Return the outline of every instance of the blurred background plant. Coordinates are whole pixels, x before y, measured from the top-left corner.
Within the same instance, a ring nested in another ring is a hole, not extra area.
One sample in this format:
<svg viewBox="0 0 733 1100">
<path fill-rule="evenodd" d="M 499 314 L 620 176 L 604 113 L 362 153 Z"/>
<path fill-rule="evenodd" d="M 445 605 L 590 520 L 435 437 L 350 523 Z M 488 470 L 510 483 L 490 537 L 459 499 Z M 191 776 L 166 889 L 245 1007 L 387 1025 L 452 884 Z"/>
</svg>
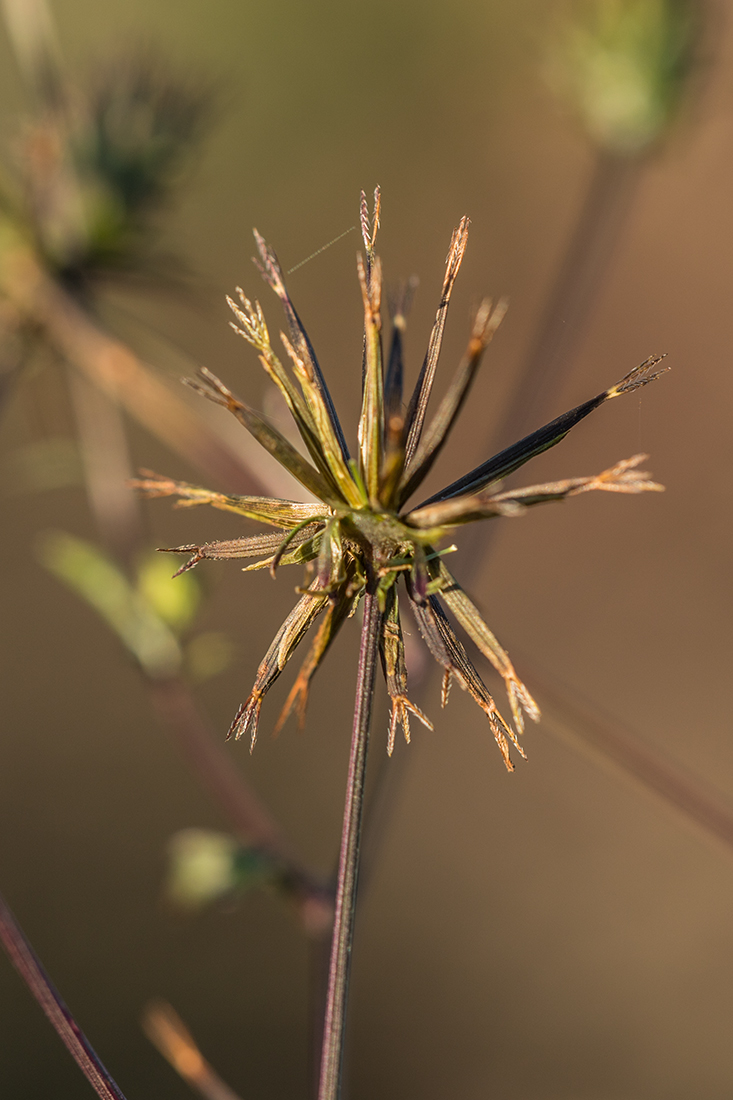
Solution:
<svg viewBox="0 0 733 1100">
<path fill-rule="evenodd" d="M 101 543 L 58 533 L 37 540 L 41 562 L 99 614 L 136 665 L 149 700 L 218 807 L 213 812 L 149 746 L 143 713 L 122 700 L 137 689 L 111 671 L 96 702 L 86 665 L 96 670 L 100 638 L 63 665 L 54 613 L 88 636 L 90 621 L 39 584 L 42 618 L 6 597 L 26 680 L 57 664 L 83 708 L 70 703 L 60 748 L 43 739 L 45 757 L 62 773 L 65 746 L 86 804 L 96 790 L 107 827 L 69 829 L 70 808 L 34 755 L 27 788 L 45 791 L 31 813 L 48 850 L 68 851 L 58 883 L 31 835 L 15 861 L 5 853 L 9 883 L 30 914 L 37 889 L 54 913 L 51 949 L 64 948 L 79 1013 L 129 1092 L 179 1095 L 132 1035 L 140 1004 L 164 986 L 212 1040 L 216 1067 L 264 1096 L 303 1088 L 305 988 L 303 943 L 258 891 L 274 889 L 316 937 L 329 922 L 328 875 L 307 868 L 216 739 L 260 643 L 239 623 L 237 582 L 206 600 L 189 574 L 171 585 L 168 564 L 149 557 L 151 544 L 180 541 L 174 519 L 151 541 L 144 515 L 125 488 L 135 458 L 168 471 L 172 454 L 224 491 L 278 490 L 269 467 L 254 467 L 247 445 L 170 383 L 190 367 L 178 344 L 241 368 L 206 309 L 214 294 L 242 280 L 242 242 L 252 220 L 269 219 L 271 237 L 297 262 L 352 221 L 353 196 L 377 173 L 404 239 L 389 268 L 432 273 L 445 233 L 467 209 L 476 229 L 466 280 L 470 293 L 510 289 L 514 301 L 490 406 L 478 401 L 467 438 L 477 458 L 547 418 L 601 385 L 650 351 L 701 348 L 700 326 L 725 328 L 682 294 L 687 328 L 669 326 L 661 239 L 674 223 L 668 203 L 721 140 L 706 118 L 730 123 L 730 89 L 715 84 L 717 108 L 690 106 L 713 15 L 692 1 L 598 0 L 551 11 L 529 2 L 513 15 L 465 1 L 449 17 L 432 5 L 392 9 L 368 114 L 350 60 L 363 45 L 359 15 L 327 4 L 311 20 L 286 0 L 246 17 L 222 0 L 202 27 L 199 7 L 150 5 L 113 13 L 117 24 L 179 34 L 203 71 L 231 70 L 246 113 L 223 118 L 204 155 L 199 144 L 216 112 L 211 80 L 172 77 L 157 52 L 136 46 L 105 63 L 101 14 L 81 2 L 58 11 L 64 50 L 43 3 L 4 0 L 10 52 L 23 78 L 22 126 L 7 129 L 0 220 L 0 319 L 6 446 L 3 481 L 17 534 L 14 567 L 25 578 L 26 530 L 85 521 L 73 486 L 84 483 Z M 661 943 L 655 920 L 664 900 L 709 876 L 718 895 L 720 862 L 670 824 L 656 848 L 658 812 L 534 738 L 530 778 L 506 790 L 455 750 L 450 779 L 438 744 L 423 743 L 399 801 L 385 784 L 396 838 L 380 850 L 368 903 L 386 914 L 368 927 L 356 1011 L 354 1064 L 363 1094 L 483 1095 L 490 1086 L 512 1095 L 594 1094 L 610 1085 L 648 1096 L 704 1077 L 712 1094 L 730 1070 L 710 1025 L 693 1051 L 680 1040 L 682 1013 L 656 1006 L 658 1046 L 636 1050 L 628 984 L 613 982 L 634 961 L 649 989 L 684 949 L 694 975 L 702 965 L 686 938 L 701 910 L 678 905 Z M 673 661 L 659 638 L 682 633 L 668 591 L 700 625 L 683 648 L 685 675 L 711 684 L 727 652 L 709 609 L 718 574 L 709 556 L 696 566 L 675 539 L 681 494 L 695 477 L 670 448 L 683 432 L 700 460 L 715 433 L 688 410 L 708 408 L 697 374 L 654 415 L 647 407 L 630 450 L 651 449 L 661 478 L 679 486 L 656 528 L 649 518 L 621 522 L 590 543 L 582 524 L 573 538 L 545 523 L 542 565 L 501 534 L 492 563 L 508 595 L 489 588 L 514 638 L 531 651 L 523 665 L 553 729 L 609 758 L 730 845 L 731 810 L 710 791 L 732 763 L 715 736 L 726 712 L 709 687 L 704 720 L 667 691 Z M 345 673 L 344 698 L 316 712 L 306 747 L 290 738 L 247 763 L 316 868 L 329 865 L 337 832 L 350 684 Z M 356 362 L 350 332 L 359 299 L 343 292 L 344 244 L 300 276 L 302 297 L 332 364 Z M 109 899 L 129 850 L 125 900 L 139 944 L 121 937 L 114 997 L 88 971 L 109 963 Z M 157 854 L 176 825 L 185 826 L 170 847 L 169 895 L 203 910 L 194 931 L 149 913 Z M 508 1064 L 490 1034 L 501 1002 L 510 1019 L 528 1016 L 529 1069 Z M 49 1046 L 45 1059 L 10 1058 L 8 1081 L 30 1095 L 66 1079 Z M 523 927 L 536 945 L 520 966 L 485 945 L 487 922 Z M 705 726 L 718 764 L 698 780 L 665 755 L 687 752 L 690 726 Z M 648 860 L 664 864 L 649 895 L 619 872 L 643 826 Z M 648 938 L 608 931 L 602 915 L 630 906 L 648 907 Z M 227 912 L 246 891 L 249 948 L 246 991 L 242 991 L 240 932 Z M 594 982 L 594 1020 L 576 1014 L 600 942 L 610 961 Z M 41 709 L 22 692 L 16 720 L 32 733 L 55 725 Z M 405 1032 L 421 982 L 435 982 L 420 1024 L 427 1046 Z M 498 816 L 514 824 L 502 847 L 521 870 L 514 880 L 501 854 L 485 851 Z M 684 262 L 711 255 L 721 229 L 684 239 Z M 464 951 L 445 943 L 452 896 L 477 917 L 451 934 Z M 707 532 L 718 486 L 685 503 Z M 561 122 L 541 90 L 542 65 L 573 123 Z M 27 818 L 27 803 L 8 788 L 8 836 Z M 611 1070 L 604 1045 L 611 1034 L 627 1048 L 623 1071 Z M 587 943 L 570 916 L 573 900 L 595 915 Z M 413 854 L 420 886 L 413 905 L 400 889 Z M 124 795 L 108 816 L 111 759 Z M 432 307 L 428 292 L 409 323 L 422 332 Z M 7 784 L 24 773 L 19 747 L 8 754 Z M 193 160 L 202 160 L 189 201 L 179 195 Z M 359 384 L 348 370 L 333 373 L 337 396 Z M 241 660 L 227 673 L 232 648 L 218 622 L 238 637 Z M 725 1019 L 708 983 L 696 1002 Z M 579 351 L 601 345 L 604 352 L 578 373 Z M 445 159 L 444 133 L 462 157 L 460 173 Z M 18 1015 L 19 1041 L 46 1042 Z M 57 638 L 39 657 L 22 638 Z M 99 880 L 99 897 L 84 909 L 71 899 L 81 897 Z M 536 928 L 522 900 L 543 896 Z M 454 1051 L 437 1062 L 436 1026 Z M 215 719 L 209 723 L 190 688 L 196 682 Z M 454 78 L 441 94 L 431 75 L 439 67 Z M 710 917 L 710 949 L 729 940 Z M 191 823 L 212 813 L 215 828 L 191 831 Z M 418 809 L 432 800 L 446 804 L 446 816 Z M 661 556 L 669 576 L 661 588 L 654 563 Z M 598 603 L 597 630 L 580 609 Z M 631 711 L 645 738 L 618 720 Z M 710 579 L 695 602 L 692 576 Z M 470 790 L 489 814 L 467 810 Z M 471 726 L 458 704 L 450 725 Z M 240 1058 L 241 1019 L 252 1036 Z M 104 742 L 81 733 L 104 723 Z M 468 562 L 480 588 L 478 548 Z M 716 76 L 728 39 L 716 43 Z M 680 845 L 691 852 L 678 879 Z M 639 1020 L 650 1006 L 635 990 Z M 388 973 L 396 987 L 385 1015 Z M 606 880 L 590 882 L 598 859 Z M 619 327 L 620 301 L 631 320 Z"/>
<path fill-rule="evenodd" d="M 703 18 L 701 8 L 684 0 L 609 0 L 603 4 L 577 0 L 558 22 L 555 45 L 548 62 L 548 80 L 573 113 L 583 130 L 598 149 L 619 156 L 635 156 L 649 151 L 666 137 L 683 104 Z"/>
</svg>

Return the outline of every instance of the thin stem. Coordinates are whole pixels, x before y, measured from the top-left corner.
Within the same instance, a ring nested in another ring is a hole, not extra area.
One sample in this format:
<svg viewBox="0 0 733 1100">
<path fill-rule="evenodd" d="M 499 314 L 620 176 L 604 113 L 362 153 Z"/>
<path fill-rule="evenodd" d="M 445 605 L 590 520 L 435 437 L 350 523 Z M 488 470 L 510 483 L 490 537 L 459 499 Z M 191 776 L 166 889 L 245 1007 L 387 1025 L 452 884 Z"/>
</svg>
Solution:
<svg viewBox="0 0 733 1100">
<path fill-rule="evenodd" d="M 358 880 L 364 786 L 379 637 L 380 614 L 377 598 L 370 585 L 364 598 L 364 610 L 351 747 L 339 866 L 335 919 L 331 951 L 318 1100 L 338 1100 L 341 1090 L 346 1010 Z"/>
<path fill-rule="evenodd" d="M 0 894 L 0 939 L 11 961 L 42 1009 L 66 1047 L 98 1095 L 103 1100 L 125 1100 L 124 1095 L 106 1069 L 75 1020 L 50 979 L 8 906 Z"/>
</svg>

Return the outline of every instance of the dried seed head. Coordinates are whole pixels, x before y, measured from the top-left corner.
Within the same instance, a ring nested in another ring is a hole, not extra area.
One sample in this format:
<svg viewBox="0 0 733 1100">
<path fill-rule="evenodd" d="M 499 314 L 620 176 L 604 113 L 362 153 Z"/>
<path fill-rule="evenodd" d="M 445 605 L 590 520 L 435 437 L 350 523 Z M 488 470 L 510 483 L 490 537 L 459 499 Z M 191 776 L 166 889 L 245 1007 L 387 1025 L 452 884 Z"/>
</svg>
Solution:
<svg viewBox="0 0 733 1100">
<path fill-rule="evenodd" d="M 178 572 L 184 572 L 205 559 L 256 558 L 246 569 L 268 567 L 274 577 L 278 566 L 305 562 L 306 578 L 299 601 L 283 623 L 259 667 L 252 691 L 235 716 L 228 736 L 249 736 L 254 747 L 263 699 L 311 627 L 320 619 L 309 651 L 287 699 L 276 728 L 294 711 L 303 723 L 311 681 L 344 622 L 352 616 L 368 585 L 373 585 L 379 600 L 382 667 L 392 705 L 387 748 L 392 753 L 398 725 L 410 741 L 410 714 L 431 729 L 430 719 L 409 700 L 398 590 L 400 578 L 423 640 L 443 671 L 442 706 L 446 704 L 452 679 L 482 708 L 509 771 L 511 745 L 524 757 L 519 741 L 525 716 L 537 722 L 540 711 L 503 649 L 448 569 L 435 545 L 458 526 L 475 519 L 523 514 L 533 504 L 568 498 L 593 490 L 632 493 L 661 489 L 639 466 L 646 456 L 636 455 L 596 475 L 497 493 L 494 483 L 565 437 L 574 426 L 609 399 L 632 392 L 659 377 L 659 356 L 644 361 L 615 385 L 499 453 L 416 508 L 405 506 L 439 455 L 475 379 L 481 359 L 506 310 L 506 302 L 484 302 L 477 312 L 465 356 L 428 429 L 425 424 L 451 293 L 467 243 L 468 219 L 464 218 L 452 236 L 439 305 L 423 366 L 406 411 L 402 411 L 402 335 L 405 325 L 407 291 L 403 290 L 394 316 L 392 345 L 386 371 L 382 359 L 381 328 L 382 267 L 374 249 L 380 214 L 380 197 L 377 189 L 372 215 L 362 195 L 360 218 L 366 253 L 357 266 L 364 310 L 363 396 L 357 459 L 352 458 L 312 346 L 291 301 L 276 255 L 255 231 L 261 273 L 284 306 L 288 331 L 282 338 L 287 355 L 286 366 L 273 354 L 262 308 L 237 289 L 238 301 L 228 300 L 239 324 L 232 327 L 259 353 L 261 363 L 283 395 L 301 435 L 307 458 L 267 421 L 238 398 L 210 371 L 203 369 L 193 387 L 204 396 L 227 409 L 319 502 L 311 504 L 265 498 L 228 496 L 153 475 L 141 478 L 136 487 L 150 496 L 175 496 L 184 505 L 208 504 L 269 525 L 277 530 L 224 541 L 177 547 L 174 552 L 193 554 Z M 513 724 L 506 722 L 443 609 L 447 609 L 505 682 Z"/>
</svg>

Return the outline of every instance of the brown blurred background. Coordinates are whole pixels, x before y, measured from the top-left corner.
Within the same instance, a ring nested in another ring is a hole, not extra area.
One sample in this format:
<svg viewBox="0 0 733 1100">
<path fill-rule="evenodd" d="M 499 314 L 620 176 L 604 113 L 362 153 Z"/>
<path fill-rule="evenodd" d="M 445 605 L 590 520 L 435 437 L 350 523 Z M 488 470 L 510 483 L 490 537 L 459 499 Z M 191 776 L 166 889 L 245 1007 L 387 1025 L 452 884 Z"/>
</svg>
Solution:
<svg viewBox="0 0 733 1100">
<path fill-rule="evenodd" d="M 465 212 L 474 224 L 446 335 L 444 379 L 462 351 L 472 307 L 482 293 L 508 293 L 512 304 L 438 476 L 445 482 L 483 459 L 489 437 L 504 445 L 500 423 L 593 169 L 594 153 L 545 88 L 541 70 L 550 6 L 535 0 L 373 3 L 195 0 L 58 0 L 53 7 L 65 56 L 80 73 L 123 46 L 153 45 L 179 66 L 219 81 L 221 113 L 178 205 L 159 220 L 164 241 L 200 275 L 194 300 L 111 292 L 106 320 L 158 366 L 175 375 L 204 363 L 259 406 L 267 389 L 256 359 L 231 332 L 223 295 L 238 284 L 261 298 L 275 332 L 279 310 L 249 262 L 255 224 L 289 268 L 354 223 L 360 188 L 383 187 L 381 251 L 388 280 L 416 273 L 422 280 L 407 335 L 408 368 L 417 370 L 436 304 L 450 232 Z M 434 683 L 425 704 L 437 727 L 398 744 L 391 766 L 401 769 L 381 856 L 363 897 L 354 961 L 348 1097 L 533 1100 L 724 1100 L 733 1087 L 733 853 L 617 770 L 534 727 L 525 738 L 529 760 L 507 776 L 481 714 L 457 689 L 443 713 Z M 733 42 L 724 9 L 704 41 L 690 104 L 664 147 L 644 169 L 605 282 L 569 373 L 545 412 L 554 416 L 606 387 L 651 352 L 668 352 L 672 372 L 648 390 L 605 407 L 526 471 L 525 481 L 593 473 L 641 450 L 667 491 L 661 496 L 583 498 L 502 523 L 489 559 L 470 587 L 502 642 L 596 709 L 633 727 L 659 751 L 733 800 L 733 742 L 730 735 L 730 462 L 733 194 Z M 0 884 L 52 976 L 129 1099 L 185 1097 L 188 1091 L 140 1033 L 140 1008 L 154 995 L 173 1001 L 214 1065 L 244 1098 L 307 1096 L 308 944 L 277 898 L 254 892 L 237 905 L 187 918 L 161 903 L 162 857 L 170 834 L 189 825 L 227 827 L 154 721 L 137 673 L 97 618 L 37 565 L 30 551 L 37 533 L 52 526 L 95 537 L 82 489 L 20 494 L 10 487 L 3 501 L 2 650 L 4 690 L 0 812 Z M 314 684 L 306 730 L 268 736 L 289 678 L 266 706 L 257 751 L 232 743 L 227 749 L 277 814 L 305 857 L 326 871 L 338 850 L 358 633 L 353 623 Z M 242 575 L 234 562 L 204 569 L 211 595 L 205 626 L 227 630 L 238 648 L 233 667 L 199 691 L 222 736 L 292 598 L 295 573 Z M 289 285 L 351 433 L 358 401 L 361 336 L 355 232 L 293 274 Z M 0 962 L 0 1096 L 63 1100 L 92 1094 L 5 959 Z M 3 415 L 1 445 L 6 456 L 27 440 L 72 430 L 62 390 L 40 375 L 27 380 Z M 172 512 L 166 501 L 145 505 L 154 546 L 234 536 L 248 525 L 220 513 Z M 11 51 L 0 38 L 2 136 L 9 138 L 24 107 Z M 140 430 L 132 429 L 135 463 L 178 476 L 204 480 Z M 383 751 L 384 708 L 375 729 L 373 762 Z M 471 565 L 461 552 L 452 560 L 459 578 Z"/>
</svg>

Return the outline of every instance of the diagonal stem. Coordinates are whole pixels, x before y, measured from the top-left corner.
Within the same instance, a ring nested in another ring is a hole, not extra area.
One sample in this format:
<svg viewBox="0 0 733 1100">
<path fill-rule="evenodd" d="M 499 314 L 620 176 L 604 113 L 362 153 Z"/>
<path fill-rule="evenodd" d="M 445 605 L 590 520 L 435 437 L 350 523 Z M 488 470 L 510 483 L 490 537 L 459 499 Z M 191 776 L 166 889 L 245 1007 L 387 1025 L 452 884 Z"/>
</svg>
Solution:
<svg viewBox="0 0 733 1100">
<path fill-rule="evenodd" d="M 110 1075 L 83 1033 L 45 971 L 41 963 L 9 908 L 0 895 L 0 940 L 13 964 L 85 1076 L 102 1100 L 125 1100 L 123 1094 Z"/>
<path fill-rule="evenodd" d="M 223 1081 L 203 1056 L 187 1027 L 169 1003 L 158 1001 L 148 1005 L 143 1016 L 143 1028 L 148 1038 L 179 1075 L 205 1100 L 240 1100 L 239 1096 Z"/>
<path fill-rule="evenodd" d="M 358 880 L 365 775 L 381 617 L 377 598 L 370 583 L 365 596 L 354 717 L 339 867 L 335 917 L 331 951 L 318 1100 L 340 1100 L 346 1011 Z"/>
</svg>

